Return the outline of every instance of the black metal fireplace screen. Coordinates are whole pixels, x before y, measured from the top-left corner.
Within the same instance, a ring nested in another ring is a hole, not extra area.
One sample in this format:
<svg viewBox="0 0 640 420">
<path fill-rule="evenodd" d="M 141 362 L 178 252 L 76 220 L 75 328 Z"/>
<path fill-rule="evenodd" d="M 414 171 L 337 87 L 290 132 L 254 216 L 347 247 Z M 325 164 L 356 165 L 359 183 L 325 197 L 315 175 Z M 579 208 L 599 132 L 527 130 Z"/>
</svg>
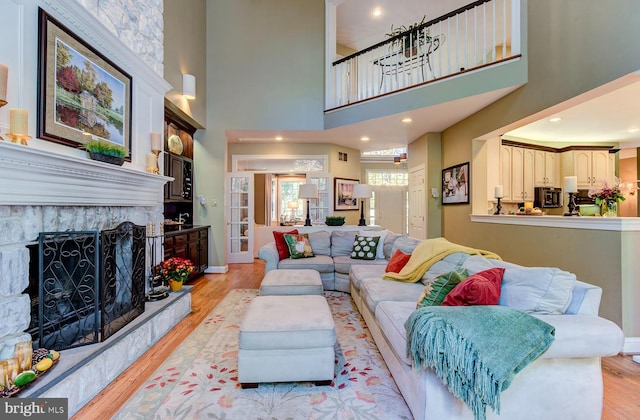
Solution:
<svg viewBox="0 0 640 420">
<path fill-rule="evenodd" d="M 61 350 L 104 341 L 145 311 L 145 228 L 126 221 L 113 229 L 104 231 L 44 232 L 39 235 L 38 245 L 30 246 L 31 256 L 29 294 L 31 298 L 31 321 L 28 331 L 37 347 Z"/>
</svg>

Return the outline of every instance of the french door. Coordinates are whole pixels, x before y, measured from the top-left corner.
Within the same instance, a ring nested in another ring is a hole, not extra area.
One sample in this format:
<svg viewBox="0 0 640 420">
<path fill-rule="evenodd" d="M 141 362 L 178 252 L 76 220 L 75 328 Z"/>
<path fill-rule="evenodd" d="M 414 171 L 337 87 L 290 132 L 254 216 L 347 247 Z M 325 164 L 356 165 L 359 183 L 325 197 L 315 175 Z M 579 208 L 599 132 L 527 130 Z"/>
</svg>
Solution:
<svg viewBox="0 0 640 420">
<path fill-rule="evenodd" d="M 254 255 L 253 251 L 254 231 L 254 183 L 253 178 L 254 174 L 250 172 L 227 173 L 225 190 L 226 192 L 226 216 L 227 260 L 228 263 L 252 263 Z"/>
</svg>

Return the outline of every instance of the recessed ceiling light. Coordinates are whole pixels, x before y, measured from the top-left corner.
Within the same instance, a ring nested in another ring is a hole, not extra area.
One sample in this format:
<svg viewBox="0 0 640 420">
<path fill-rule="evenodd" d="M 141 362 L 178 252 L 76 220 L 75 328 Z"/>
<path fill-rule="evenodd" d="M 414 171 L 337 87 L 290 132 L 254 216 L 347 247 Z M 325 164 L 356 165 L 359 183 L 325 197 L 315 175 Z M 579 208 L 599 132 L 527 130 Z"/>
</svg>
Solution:
<svg viewBox="0 0 640 420">
<path fill-rule="evenodd" d="M 276 136 L 275 139 L 276 141 L 280 141 L 284 139 L 283 138 L 282 136 Z"/>
<path fill-rule="evenodd" d="M 375 7 L 371 12 L 372 16 L 378 18 L 376 17 L 380 17 L 383 13 L 382 9 L 379 7 Z"/>
<path fill-rule="evenodd" d="M 363 136 L 359 139 L 362 141 L 368 141 L 371 139 L 367 136 Z"/>
<path fill-rule="evenodd" d="M 562 120 L 562 118 L 560 117 L 553 117 L 549 119 L 549 122 L 558 122 Z"/>
<path fill-rule="evenodd" d="M 412 118 L 408 117 L 406 117 L 401 120 L 403 123 L 407 123 L 407 124 L 412 122 Z"/>
<path fill-rule="evenodd" d="M 627 131 L 630 133 L 634 133 L 640 131 L 640 128 L 636 127 L 632 127 L 634 128 L 629 128 Z"/>
</svg>

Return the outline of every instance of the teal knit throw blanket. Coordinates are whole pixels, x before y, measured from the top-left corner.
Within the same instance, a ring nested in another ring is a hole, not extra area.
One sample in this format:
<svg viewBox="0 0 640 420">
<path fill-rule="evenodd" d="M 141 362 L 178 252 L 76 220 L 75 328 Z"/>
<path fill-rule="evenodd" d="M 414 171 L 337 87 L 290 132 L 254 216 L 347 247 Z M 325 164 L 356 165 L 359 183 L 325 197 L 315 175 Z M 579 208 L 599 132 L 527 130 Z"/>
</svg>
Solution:
<svg viewBox="0 0 640 420">
<path fill-rule="evenodd" d="M 516 374 L 546 351 L 553 341 L 555 332 L 554 327 L 528 314 L 504 306 L 460 306 L 456 307 L 432 306 L 415 310 L 405 323 L 407 334 L 407 356 L 413 358 L 415 369 L 433 368 L 438 376 L 453 394 L 467 405 L 473 413 L 476 420 L 486 420 L 486 406 L 490 406 L 496 413 L 500 414 L 500 392 L 507 389 Z"/>
</svg>

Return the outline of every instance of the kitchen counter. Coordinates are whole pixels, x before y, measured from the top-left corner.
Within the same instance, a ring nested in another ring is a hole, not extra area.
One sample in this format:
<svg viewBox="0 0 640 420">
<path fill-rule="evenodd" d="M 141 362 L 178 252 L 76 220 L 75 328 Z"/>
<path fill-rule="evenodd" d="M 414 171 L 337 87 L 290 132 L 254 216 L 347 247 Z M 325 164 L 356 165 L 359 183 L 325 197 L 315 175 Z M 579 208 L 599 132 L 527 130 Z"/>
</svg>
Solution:
<svg viewBox="0 0 640 420">
<path fill-rule="evenodd" d="M 532 226 L 570 228 L 576 229 L 597 230 L 604 230 L 626 232 L 640 231 L 640 218 L 634 217 L 616 217 L 610 218 L 606 217 L 584 216 L 553 216 L 549 215 L 541 216 L 511 215 L 472 215 L 470 217 L 471 222 Z"/>
</svg>

